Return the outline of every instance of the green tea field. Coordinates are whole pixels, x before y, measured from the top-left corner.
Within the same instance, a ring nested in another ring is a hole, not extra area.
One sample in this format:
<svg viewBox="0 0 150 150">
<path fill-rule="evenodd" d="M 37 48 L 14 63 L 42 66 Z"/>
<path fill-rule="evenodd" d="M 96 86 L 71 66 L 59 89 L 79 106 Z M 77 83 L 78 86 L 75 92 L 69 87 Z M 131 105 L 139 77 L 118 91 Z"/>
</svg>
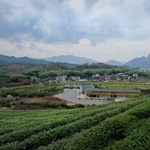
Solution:
<svg viewBox="0 0 150 150">
<path fill-rule="evenodd" d="M 85 108 L 69 109 L 60 109 L 38 110 L 19 111 L 5 110 L 0 110 L 0 150 L 66 150 L 148 150 L 150 146 L 150 96 L 149 95 L 145 96 L 141 96 L 137 98 L 130 100 L 119 102 L 115 102 L 108 104 L 89 107 Z"/>
</svg>

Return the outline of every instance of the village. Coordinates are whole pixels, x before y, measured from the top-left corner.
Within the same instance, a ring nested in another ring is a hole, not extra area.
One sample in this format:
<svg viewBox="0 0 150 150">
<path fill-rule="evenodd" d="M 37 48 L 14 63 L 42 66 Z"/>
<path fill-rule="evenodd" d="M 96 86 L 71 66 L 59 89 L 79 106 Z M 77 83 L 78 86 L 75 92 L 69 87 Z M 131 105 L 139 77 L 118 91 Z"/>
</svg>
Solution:
<svg viewBox="0 0 150 150">
<path fill-rule="evenodd" d="M 118 74 L 107 75 L 109 74 L 102 75 L 98 74 L 94 74 L 90 77 L 84 78 L 79 77 L 81 76 L 71 76 L 69 77 L 65 75 L 61 76 L 51 77 L 49 77 L 49 83 L 57 83 L 65 81 L 75 81 L 84 82 L 88 81 L 95 82 L 106 82 L 121 81 L 134 81 L 138 80 L 138 74 L 134 74 L 131 76 L 128 75 L 123 73 L 116 73 Z"/>
</svg>

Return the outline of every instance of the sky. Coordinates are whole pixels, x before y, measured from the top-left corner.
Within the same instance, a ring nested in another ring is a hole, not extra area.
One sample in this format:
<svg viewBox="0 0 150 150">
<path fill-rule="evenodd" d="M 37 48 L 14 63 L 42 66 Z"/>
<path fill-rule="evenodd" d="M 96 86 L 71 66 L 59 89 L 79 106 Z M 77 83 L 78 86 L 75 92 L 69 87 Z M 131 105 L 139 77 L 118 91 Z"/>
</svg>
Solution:
<svg viewBox="0 0 150 150">
<path fill-rule="evenodd" d="M 26 56 L 33 58 L 48 58 L 61 55 L 72 55 L 90 58 L 100 62 L 111 60 L 115 60 L 125 62 L 137 57 L 146 56 L 150 53 L 150 0 L 10 0 L 0 0 L 0 54 L 19 57 Z"/>
</svg>

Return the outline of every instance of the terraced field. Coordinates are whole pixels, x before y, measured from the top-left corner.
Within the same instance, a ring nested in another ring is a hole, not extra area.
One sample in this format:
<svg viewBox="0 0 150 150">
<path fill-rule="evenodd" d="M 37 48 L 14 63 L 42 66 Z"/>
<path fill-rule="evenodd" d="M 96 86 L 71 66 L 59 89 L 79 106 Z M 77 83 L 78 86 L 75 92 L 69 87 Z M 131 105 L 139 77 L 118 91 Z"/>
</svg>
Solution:
<svg viewBox="0 0 150 150">
<path fill-rule="evenodd" d="M 0 150 L 36 150 L 34 149 L 43 150 L 140 150 L 148 150 L 150 145 L 150 96 L 144 96 L 131 100 L 120 102 L 116 102 L 109 104 L 77 109 L 67 110 L 45 110 L 23 111 L 10 111 L 6 110 L 0 111 Z"/>
</svg>

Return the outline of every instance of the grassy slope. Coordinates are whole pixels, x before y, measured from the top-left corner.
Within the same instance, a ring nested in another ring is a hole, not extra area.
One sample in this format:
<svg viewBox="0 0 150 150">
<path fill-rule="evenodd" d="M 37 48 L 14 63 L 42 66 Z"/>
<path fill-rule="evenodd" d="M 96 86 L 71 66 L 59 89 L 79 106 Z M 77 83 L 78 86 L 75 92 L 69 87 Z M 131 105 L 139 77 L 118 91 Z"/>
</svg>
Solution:
<svg viewBox="0 0 150 150">
<path fill-rule="evenodd" d="M 113 103 L 105 105 L 95 106 L 89 108 L 69 110 L 57 110 L 15 111 L 10 111 L 6 110 L 0 111 L 0 150 L 16 150 L 31 149 L 47 150 L 52 149 L 58 150 L 62 149 L 67 150 L 95 150 L 102 149 L 111 150 L 116 149 L 120 150 L 125 149 L 129 150 L 148 149 L 150 142 L 150 128 L 149 130 L 150 122 L 150 96 L 144 96 L 139 98 L 122 102 Z"/>
</svg>

